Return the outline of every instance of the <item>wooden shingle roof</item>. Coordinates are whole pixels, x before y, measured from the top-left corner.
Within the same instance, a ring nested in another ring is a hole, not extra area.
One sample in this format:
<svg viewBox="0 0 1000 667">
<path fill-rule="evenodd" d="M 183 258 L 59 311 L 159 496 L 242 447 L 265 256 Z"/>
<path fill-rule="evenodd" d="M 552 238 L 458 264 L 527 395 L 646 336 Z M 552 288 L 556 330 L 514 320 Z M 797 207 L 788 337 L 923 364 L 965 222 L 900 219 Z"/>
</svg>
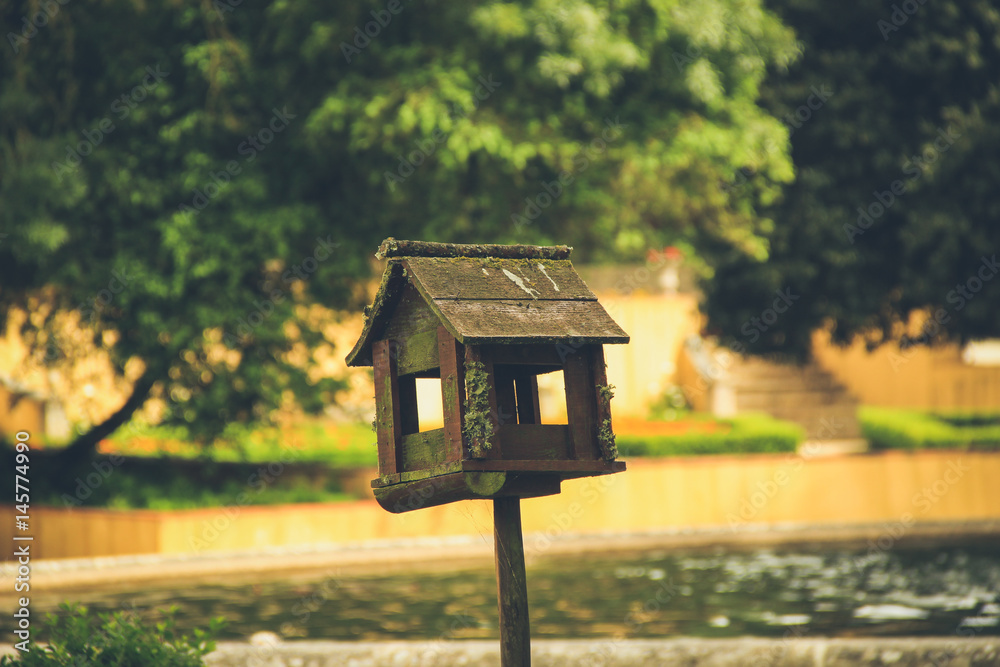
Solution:
<svg viewBox="0 0 1000 667">
<path fill-rule="evenodd" d="M 464 344 L 584 343 L 627 343 L 630 337 L 615 323 L 577 273 L 568 258 L 571 249 L 564 246 L 465 245 L 412 242 L 387 239 L 380 248 L 379 257 L 389 258 L 374 304 L 366 310 L 366 319 L 361 337 L 347 358 L 348 366 L 371 366 L 371 343 L 381 337 L 407 282 L 411 283 L 448 331 Z"/>
</svg>

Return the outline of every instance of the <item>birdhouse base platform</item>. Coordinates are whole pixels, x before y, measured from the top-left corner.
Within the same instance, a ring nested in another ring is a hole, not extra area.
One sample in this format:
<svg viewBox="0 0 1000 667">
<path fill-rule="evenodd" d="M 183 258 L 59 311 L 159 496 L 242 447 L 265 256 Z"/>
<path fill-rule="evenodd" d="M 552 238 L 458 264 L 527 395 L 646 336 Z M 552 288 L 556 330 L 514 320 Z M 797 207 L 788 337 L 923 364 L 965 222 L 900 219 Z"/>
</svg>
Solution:
<svg viewBox="0 0 1000 667">
<path fill-rule="evenodd" d="M 371 482 L 377 502 L 387 511 L 398 513 L 469 499 L 487 499 L 504 497 L 529 498 L 559 494 L 563 479 L 614 473 L 624 471 L 627 465 L 621 461 L 557 461 L 480 459 L 462 461 L 439 466 L 435 468 L 394 474 L 377 478 Z"/>
</svg>

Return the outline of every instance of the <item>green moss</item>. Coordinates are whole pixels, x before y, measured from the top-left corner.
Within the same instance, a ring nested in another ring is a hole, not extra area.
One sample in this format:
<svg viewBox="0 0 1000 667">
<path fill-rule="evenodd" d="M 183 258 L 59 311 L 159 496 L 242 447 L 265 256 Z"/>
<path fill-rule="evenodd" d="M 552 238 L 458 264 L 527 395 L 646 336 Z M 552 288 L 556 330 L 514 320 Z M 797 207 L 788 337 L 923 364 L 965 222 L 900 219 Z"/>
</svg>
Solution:
<svg viewBox="0 0 1000 667">
<path fill-rule="evenodd" d="M 613 461 L 617 458 L 618 454 L 616 439 L 611 427 L 611 421 L 609 417 L 603 421 L 598 434 L 598 439 L 601 449 L 603 458 L 607 461 Z"/>
<path fill-rule="evenodd" d="M 615 436 L 612 430 L 610 417 L 603 420 L 599 429 L 598 436 L 598 440 L 602 453 L 603 458 L 607 461 L 614 461 L 618 455 Z M 607 385 L 597 385 L 598 397 L 605 414 L 610 414 L 610 404 L 611 400 L 614 396 L 614 386 L 609 384 Z"/>
<path fill-rule="evenodd" d="M 491 439 L 494 434 L 493 424 L 490 413 L 489 398 L 489 377 L 482 362 L 471 361 L 465 364 L 465 376 L 466 390 L 465 411 L 463 427 L 463 435 L 469 444 L 470 453 L 475 458 L 483 458 L 492 445 Z"/>
</svg>

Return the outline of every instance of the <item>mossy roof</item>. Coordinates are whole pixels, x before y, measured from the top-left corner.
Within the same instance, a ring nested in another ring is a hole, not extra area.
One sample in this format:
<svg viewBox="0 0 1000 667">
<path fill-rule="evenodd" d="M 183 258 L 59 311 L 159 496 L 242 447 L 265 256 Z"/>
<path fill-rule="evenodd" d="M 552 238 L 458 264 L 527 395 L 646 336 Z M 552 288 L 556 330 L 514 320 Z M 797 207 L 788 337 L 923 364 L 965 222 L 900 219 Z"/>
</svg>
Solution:
<svg viewBox="0 0 1000 667">
<path fill-rule="evenodd" d="M 627 343 L 630 337 L 614 322 L 567 259 L 547 259 L 545 248 L 530 246 L 489 246 L 508 256 L 441 256 L 441 247 L 433 247 L 422 256 L 390 257 L 373 305 L 367 308 L 363 333 L 346 360 L 350 366 L 371 366 L 371 344 L 382 337 L 406 284 L 411 283 L 449 332 L 464 344 L 512 344 L 572 342 L 576 344 L 595 343 Z M 442 246 L 446 244 L 421 244 L 408 247 Z"/>
</svg>

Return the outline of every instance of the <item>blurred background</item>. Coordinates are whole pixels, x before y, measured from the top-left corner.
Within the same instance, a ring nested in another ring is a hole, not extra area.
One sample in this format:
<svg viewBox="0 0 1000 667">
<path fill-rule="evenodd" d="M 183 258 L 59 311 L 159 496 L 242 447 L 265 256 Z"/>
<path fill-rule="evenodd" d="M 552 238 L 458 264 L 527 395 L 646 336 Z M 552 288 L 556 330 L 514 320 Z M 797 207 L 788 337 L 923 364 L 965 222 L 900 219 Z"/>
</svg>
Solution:
<svg viewBox="0 0 1000 667">
<path fill-rule="evenodd" d="M 75 599 L 106 610 L 178 604 L 188 629 L 223 614 L 231 638 L 269 630 L 285 638 L 496 637 L 492 565 L 477 558 L 446 573 L 415 557 L 490 546 L 489 503 L 467 502 L 392 516 L 375 505 L 368 482 L 377 475 L 371 370 L 345 367 L 383 268 L 373 253 L 384 237 L 470 243 L 567 244 L 575 266 L 632 343 L 606 348 L 618 445 L 628 473 L 564 483 L 562 495 L 523 502 L 534 635 L 551 637 L 797 635 L 998 635 L 1000 629 L 1000 293 L 996 252 L 1000 234 L 1000 12 L 987 0 L 836 5 L 809 0 L 441 2 L 243 2 L 0 2 L 5 34 L 0 67 L 0 413 L 5 498 L 13 498 L 15 432 L 30 432 L 33 554 L 53 583 L 34 600 L 44 610 Z M 109 583 L 115 568 L 240 561 L 251 554 L 273 575 L 249 576 L 241 567 L 186 587 L 163 574 L 162 587 Z M 411 563 L 402 573 L 316 567 L 345 550 Z M 561 373 L 552 373 L 540 386 L 543 422 L 566 422 Z M 441 422 L 439 380 L 419 385 L 420 424 Z M 14 505 L 4 505 L 3 540 L 14 536 Z M 14 609 L 13 592 L 3 590 L 0 607 Z"/>
</svg>

